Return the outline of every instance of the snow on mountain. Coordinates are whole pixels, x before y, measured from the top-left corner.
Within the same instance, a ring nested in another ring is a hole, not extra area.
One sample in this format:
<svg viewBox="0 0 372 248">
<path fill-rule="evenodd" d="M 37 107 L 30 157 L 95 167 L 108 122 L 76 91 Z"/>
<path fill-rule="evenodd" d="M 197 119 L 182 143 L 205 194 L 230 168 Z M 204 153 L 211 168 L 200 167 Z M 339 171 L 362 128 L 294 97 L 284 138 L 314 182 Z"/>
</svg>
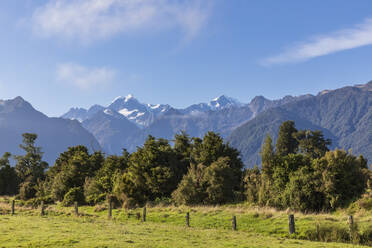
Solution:
<svg viewBox="0 0 372 248">
<path fill-rule="evenodd" d="M 149 125 L 158 117 L 163 113 L 170 109 L 170 105 L 158 104 L 155 105 L 151 104 L 145 104 L 138 101 L 133 95 L 129 94 L 128 96 L 124 97 L 119 97 L 115 98 L 113 102 L 107 107 L 121 114 L 131 121 L 138 125 L 140 127 L 145 127 Z"/>
<path fill-rule="evenodd" d="M 214 99 L 209 103 L 208 104 L 211 108 L 213 110 L 217 110 L 233 106 L 240 106 L 244 105 L 237 100 L 233 98 L 223 95 Z"/>
<path fill-rule="evenodd" d="M 213 99 L 213 100 L 208 103 L 204 103 L 194 104 L 182 110 L 183 114 L 196 114 L 200 112 L 202 113 L 204 112 L 220 110 L 225 108 L 234 107 L 239 107 L 245 105 L 233 98 L 223 95 Z"/>
</svg>

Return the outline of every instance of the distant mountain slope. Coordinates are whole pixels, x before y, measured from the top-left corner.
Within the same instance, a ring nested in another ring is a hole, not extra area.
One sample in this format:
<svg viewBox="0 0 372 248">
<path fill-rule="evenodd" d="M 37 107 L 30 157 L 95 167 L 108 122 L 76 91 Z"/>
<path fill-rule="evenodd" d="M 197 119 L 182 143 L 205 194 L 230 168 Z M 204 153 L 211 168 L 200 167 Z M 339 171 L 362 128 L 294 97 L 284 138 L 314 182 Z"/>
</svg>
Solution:
<svg viewBox="0 0 372 248">
<path fill-rule="evenodd" d="M 43 159 L 49 163 L 53 163 L 60 153 L 66 150 L 70 146 L 81 145 L 85 145 L 92 151 L 101 149 L 99 144 L 91 133 L 84 129 L 78 121 L 68 120 L 60 118 L 50 118 L 35 109 L 27 102 L 20 97 L 10 100 L 0 101 L 0 152 L 1 156 L 5 152 L 10 152 L 13 154 L 23 154 L 23 151 L 19 147 L 22 141 L 22 134 L 26 132 L 34 133 L 38 134 L 37 145 L 41 146 L 44 153 Z"/>
<path fill-rule="evenodd" d="M 89 119 L 85 120 L 82 125 L 95 136 L 102 147 L 104 151 L 110 154 L 121 154 L 123 148 L 128 148 L 129 138 L 140 131 L 140 128 L 120 114 L 116 112 L 109 109 L 105 109 L 105 110 L 97 112 L 94 116 Z"/>
<path fill-rule="evenodd" d="M 300 129 L 306 128 L 323 130 L 326 136 L 332 139 L 335 147 L 347 149 L 352 149 L 354 154 L 362 154 L 372 161 L 372 82 L 367 84 L 351 87 L 347 87 L 331 91 L 323 91 L 316 96 L 293 102 L 265 111 L 232 132 L 228 139 L 231 144 L 241 151 L 245 163 L 249 166 L 260 163 L 259 150 L 267 133 L 275 139 L 280 125 L 283 121 L 292 120 L 296 121 L 296 126 Z"/>
</svg>

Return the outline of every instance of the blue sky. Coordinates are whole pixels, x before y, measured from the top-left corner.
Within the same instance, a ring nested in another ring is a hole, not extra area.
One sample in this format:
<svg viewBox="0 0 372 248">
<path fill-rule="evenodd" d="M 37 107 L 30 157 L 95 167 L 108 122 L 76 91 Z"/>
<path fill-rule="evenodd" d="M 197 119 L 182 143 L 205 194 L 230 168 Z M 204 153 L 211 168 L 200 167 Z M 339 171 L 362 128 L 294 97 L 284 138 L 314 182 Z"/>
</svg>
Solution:
<svg viewBox="0 0 372 248">
<path fill-rule="evenodd" d="M 309 1 L 287 0 L 280 1 L 268 0 L 56 0 L 1 0 L 0 5 L 0 99 L 8 99 L 20 95 L 33 104 L 35 108 L 51 116 L 59 116 L 71 107 L 88 107 L 96 103 L 106 105 L 117 96 L 131 93 L 140 100 L 147 103 L 168 103 L 175 107 L 185 107 L 193 103 L 206 102 L 215 97 L 224 94 L 248 103 L 254 96 L 259 95 L 274 99 L 287 95 L 314 94 L 324 89 L 332 89 L 366 82 L 372 79 L 372 2 L 368 0 L 315 0 Z"/>
</svg>

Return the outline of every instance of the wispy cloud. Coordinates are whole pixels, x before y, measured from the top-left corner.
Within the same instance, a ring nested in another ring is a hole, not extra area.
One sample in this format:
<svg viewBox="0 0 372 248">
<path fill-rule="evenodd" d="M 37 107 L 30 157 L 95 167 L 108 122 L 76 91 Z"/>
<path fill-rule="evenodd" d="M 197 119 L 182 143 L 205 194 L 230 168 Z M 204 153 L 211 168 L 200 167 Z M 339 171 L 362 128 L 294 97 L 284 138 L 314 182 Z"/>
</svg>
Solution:
<svg viewBox="0 0 372 248">
<path fill-rule="evenodd" d="M 75 86 L 83 90 L 87 90 L 99 87 L 104 86 L 110 83 L 114 80 L 116 74 L 114 70 L 106 67 L 98 67 L 91 68 L 87 67 L 74 63 L 64 63 L 66 64 L 61 64 L 57 66 L 57 70 L 56 72 L 58 81 Z"/>
<path fill-rule="evenodd" d="M 84 42 L 91 42 L 97 40 L 106 39 L 122 33 L 128 34 L 142 30 L 153 30 L 177 28 L 183 31 L 186 39 L 191 39 L 195 37 L 206 23 L 210 14 L 211 6 L 211 0 L 102 0 L 50 0 L 45 4 L 34 11 L 31 21 L 34 33 L 41 36 L 52 37 L 52 36 L 67 39 L 77 39 Z"/>
<path fill-rule="evenodd" d="M 305 61 L 317 57 L 341 51 L 360 47 L 372 44 L 372 19 L 370 18 L 352 28 L 341 30 L 325 35 L 314 37 L 307 41 L 299 43 L 279 54 L 265 59 L 261 61 L 263 65 L 268 65 L 288 63 L 299 62 Z"/>
</svg>

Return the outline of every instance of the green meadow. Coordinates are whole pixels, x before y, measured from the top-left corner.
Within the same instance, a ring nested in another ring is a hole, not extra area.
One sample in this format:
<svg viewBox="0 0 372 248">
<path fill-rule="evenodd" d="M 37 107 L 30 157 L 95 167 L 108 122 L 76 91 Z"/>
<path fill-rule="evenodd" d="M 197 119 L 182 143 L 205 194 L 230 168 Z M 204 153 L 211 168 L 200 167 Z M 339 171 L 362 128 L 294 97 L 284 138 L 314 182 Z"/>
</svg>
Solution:
<svg viewBox="0 0 372 248">
<path fill-rule="evenodd" d="M 108 219 L 108 208 L 104 205 L 79 207 L 79 216 L 74 215 L 74 207 L 63 207 L 59 205 L 47 205 L 45 211 L 45 215 L 40 217 L 40 208 L 34 208 L 21 205 L 21 201 L 16 203 L 15 215 L 11 215 L 11 200 L 3 197 L 0 204 L 0 247 L 289 247 L 369 247 L 356 245 L 352 242 L 345 243 L 342 239 L 350 235 L 348 225 L 348 212 L 340 210 L 330 214 L 308 214 L 294 213 L 296 221 L 296 234 L 288 235 L 288 212 L 278 211 L 268 208 L 257 208 L 244 205 L 231 205 L 211 207 L 196 206 L 192 207 L 156 206 L 148 206 L 146 222 L 137 219 L 137 213 L 142 214 L 143 209 L 113 209 L 112 218 Z M 358 211 L 353 215 L 358 227 L 359 239 L 368 234 L 372 227 L 372 215 L 370 211 Z M 237 217 L 237 231 L 232 231 L 232 215 Z M 190 215 L 190 227 L 185 226 L 185 217 L 188 211 Z M 339 242 L 326 242 L 331 240 L 339 240 Z M 317 239 L 323 242 L 308 240 Z"/>
</svg>

